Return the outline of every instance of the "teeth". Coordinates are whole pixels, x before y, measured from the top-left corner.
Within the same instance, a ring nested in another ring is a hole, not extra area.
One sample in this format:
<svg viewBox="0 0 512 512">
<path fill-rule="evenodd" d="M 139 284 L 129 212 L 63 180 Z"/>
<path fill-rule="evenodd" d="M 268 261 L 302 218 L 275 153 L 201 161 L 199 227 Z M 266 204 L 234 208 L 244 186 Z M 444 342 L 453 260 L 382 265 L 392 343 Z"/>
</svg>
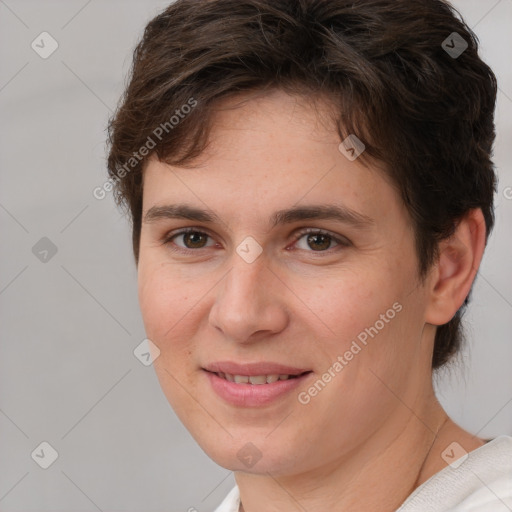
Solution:
<svg viewBox="0 0 512 512">
<path fill-rule="evenodd" d="M 254 385 L 260 385 L 273 383 L 279 380 L 286 380 L 290 378 L 290 375 L 280 375 L 276 374 L 264 375 L 252 376 L 234 375 L 220 372 L 216 374 L 220 377 L 225 379 L 230 382 L 234 382 L 238 384 L 247 383 Z"/>
<path fill-rule="evenodd" d="M 249 378 L 249 382 L 252 384 L 258 385 L 265 384 L 267 379 L 265 375 L 261 375 L 263 376 L 250 376 Z"/>
</svg>

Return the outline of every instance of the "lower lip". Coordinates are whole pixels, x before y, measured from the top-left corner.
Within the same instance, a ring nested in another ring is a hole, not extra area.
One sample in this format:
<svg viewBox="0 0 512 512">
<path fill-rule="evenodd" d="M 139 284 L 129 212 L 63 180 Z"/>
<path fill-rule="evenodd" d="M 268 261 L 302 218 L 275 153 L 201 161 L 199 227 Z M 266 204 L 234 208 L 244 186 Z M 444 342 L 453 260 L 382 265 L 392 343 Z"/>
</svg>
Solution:
<svg viewBox="0 0 512 512">
<path fill-rule="evenodd" d="M 214 391 L 224 400 L 233 405 L 243 407 L 253 407 L 264 406 L 269 404 L 284 396 L 303 384 L 304 380 L 309 377 L 310 373 L 307 373 L 295 378 L 284 380 L 279 380 L 273 383 L 257 385 L 231 382 L 218 376 L 217 374 L 204 370 Z"/>
</svg>

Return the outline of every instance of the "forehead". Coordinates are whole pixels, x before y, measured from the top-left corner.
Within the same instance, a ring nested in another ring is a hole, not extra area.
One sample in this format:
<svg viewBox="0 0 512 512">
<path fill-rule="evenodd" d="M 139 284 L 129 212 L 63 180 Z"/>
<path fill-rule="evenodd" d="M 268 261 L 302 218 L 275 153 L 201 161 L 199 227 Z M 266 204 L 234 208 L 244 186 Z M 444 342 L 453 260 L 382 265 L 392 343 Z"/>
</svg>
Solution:
<svg viewBox="0 0 512 512">
<path fill-rule="evenodd" d="M 394 203 L 397 210 L 402 208 L 399 199 L 385 177 L 383 168 L 378 165 L 349 160 L 339 149 L 340 139 L 332 118 L 332 107 L 325 101 L 292 96 L 275 90 L 272 94 L 243 96 L 225 100 L 217 105 L 213 116 L 208 145 L 198 158 L 183 168 L 168 165 L 151 157 L 144 171 L 144 209 L 146 213 L 150 207 L 178 201 L 202 207 L 208 204 L 213 209 L 232 210 L 233 216 L 243 212 L 263 215 L 268 218 L 269 210 L 275 211 L 278 204 L 284 207 L 328 202 L 356 210 L 368 217 L 385 217 Z"/>
</svg>

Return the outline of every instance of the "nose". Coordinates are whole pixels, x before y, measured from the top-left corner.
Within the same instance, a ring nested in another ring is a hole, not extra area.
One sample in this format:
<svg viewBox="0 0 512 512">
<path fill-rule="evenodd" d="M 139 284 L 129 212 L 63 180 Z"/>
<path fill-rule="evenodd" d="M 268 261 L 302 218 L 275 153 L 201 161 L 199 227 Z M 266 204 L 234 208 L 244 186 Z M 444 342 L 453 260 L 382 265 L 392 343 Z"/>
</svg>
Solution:
<svg viewBox="0 0 512 512">
<path fill-rule="evenodd" d="M 267 266 L 266 260 L 262 256 L 252 263 L 248 263 L 234 253 L 232 268 L 216 288 L 215 301 L 210 311 L 209 321 L 212 326 L 223 334 L 225 338 L 237 343 L 249 343 L 264 339 L 285 329 L 289 321 L 289 317 L 284 302 L 285 293 L 278 291 L 285 287 Z"/>
</svg>

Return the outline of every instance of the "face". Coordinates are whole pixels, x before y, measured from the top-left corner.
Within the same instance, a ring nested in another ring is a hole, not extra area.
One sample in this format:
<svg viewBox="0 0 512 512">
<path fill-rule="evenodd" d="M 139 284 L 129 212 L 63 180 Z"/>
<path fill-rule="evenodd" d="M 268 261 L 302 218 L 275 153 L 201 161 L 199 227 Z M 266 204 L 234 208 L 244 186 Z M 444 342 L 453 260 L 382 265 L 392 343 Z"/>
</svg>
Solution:
<svg viewBox="0 0 512 512">
<path fill-rule="evenodd" d="M 338 148 L 340 141 L 334 128 L 319 120 L 330 111 L 327 104 L 312 105 L 299 98 L 277 91 L 262 97 L 247 97 L 244 103 L 231 99 L 215 115 L 209 146 L 191 168 L 172 167 L 155 159 L 149 161 L 144 174 L 143 215 L 138 269 L 140 305 L 147 335 L 161 352 L 153 364 L 165 395 L 183 423 L 210 457 L 230 470 L 287 475 L 333 464 L 379 433 L 399 428 L 405 407 L 395 396 L 414 402 L 430 377 L 430 345 L 424 341 L 426 294 L 418 280 L 413 231 L 408 216 L 396 192 L 375 164 L 364 166 L 359 158 L 351 162 Z"/>
</svg>

